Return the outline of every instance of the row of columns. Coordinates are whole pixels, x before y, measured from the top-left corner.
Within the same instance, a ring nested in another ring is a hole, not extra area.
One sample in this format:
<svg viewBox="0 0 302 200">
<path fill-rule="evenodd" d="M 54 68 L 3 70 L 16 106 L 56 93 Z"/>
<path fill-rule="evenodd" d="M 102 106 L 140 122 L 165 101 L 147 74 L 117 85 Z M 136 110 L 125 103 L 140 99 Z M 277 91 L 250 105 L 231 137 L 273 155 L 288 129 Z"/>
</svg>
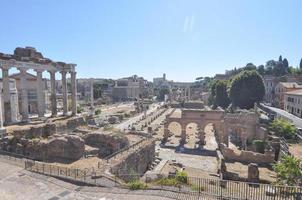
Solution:
<svg viewBox="0 0 302 200">
<path fill-rule="evenodd" d="M 3 91 L 4 111 L 5 123 L 7 124 L 11 123 L 11 103 L 9 81 L 9 67 L 2 66 L 2 73 Z M 21 76 L 20 77 L 21 109 L 22 121 L 28 121 L 29 119 L 28 100 L 28 96 L 26 74 L 27 68 L 19 68 Z M 37 74 L 37 99 L 38 117 L 44 117 L 45 109 L 45 97 L 43 91 L 43 81 L 42 74 L 44 70 L 35 70 Z M 47 71 L 50 73 L 51 89 L 51 106 L 52 116 L 57 116 L 57 105 L 56 86 L 56 82 L 55 75 L 56 71 Z M 76 78 L 76 72 L 71 71 L 71 85 L 72 115 L 75 115 L 77 112 L 77 100 L 76 93 L 77 95 Z M 68 99 L 67 82 L 66 77 L 67 71 L 61 71 L 62 77 L 63 104 L 63 114 L 67 116 L 68 110 Z"/>
</svg>

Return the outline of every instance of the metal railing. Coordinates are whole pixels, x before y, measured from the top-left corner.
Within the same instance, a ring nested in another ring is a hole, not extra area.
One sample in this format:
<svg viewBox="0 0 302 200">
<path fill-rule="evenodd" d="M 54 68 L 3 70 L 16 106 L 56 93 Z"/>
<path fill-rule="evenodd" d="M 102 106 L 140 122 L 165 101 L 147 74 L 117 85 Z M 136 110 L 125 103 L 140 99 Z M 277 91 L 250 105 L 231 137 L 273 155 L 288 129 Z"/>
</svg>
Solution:
<svg viewBox="0 0 302 200">
<path fill-rule="evenodd" d="M 302 187 L 296 186 L 285 186 L 269 184 L 243 182 L 217 179 L 210 179 L 195 177 L 186 177 L 179 181 L 176 175 L 154 174 L 137 175 L 133 174 L 118 174 L 115 176 L 105 176 L 105 174 L 98 174 L 93 168 L 80 169 L 72 168 L 45 163 L 28 159 L 21 155 L 8 152 L 0 151 L 0 157 L 18 163 L 23 163 L 25 169 L 29 171 L 46 175 L 84 184 L 106 187 L 111 188 L 109 187 L 129 188 L 132 181 L 139 181 L 146 187 L 140 188 L 147 196 L 152 191 L 162 191 L 156 195 L 164 196 L 169 193 L 199 197 L 209 197 L 217 199 L 269 200 L 279 200 L 283 199 L 290 200 L 302 200 Z M 127 182 L 124 182 L 118 177 L 122 177 Z M 182 199 L 186 199 L 183 195 Z"/>
</svg>

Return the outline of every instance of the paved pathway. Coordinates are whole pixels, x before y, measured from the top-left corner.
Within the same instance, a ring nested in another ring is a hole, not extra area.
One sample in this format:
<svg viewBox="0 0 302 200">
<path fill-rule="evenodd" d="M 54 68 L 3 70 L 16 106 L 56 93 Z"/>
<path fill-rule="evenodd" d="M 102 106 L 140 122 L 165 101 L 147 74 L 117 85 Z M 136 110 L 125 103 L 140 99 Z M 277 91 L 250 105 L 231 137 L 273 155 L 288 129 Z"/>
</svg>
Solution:
<svg viewBox="0 0 302 200">
<path fill-rule="evenodd" d="M 144 199 L 149 200 L 167 200 L 172 198 L 159 197 L 155 195 L 150 194 L 146 195 L 143 193 L 139 194 L 134 191 L 115 189 L 110 189 L 94 187 L 80 187 L 76 185 L 69 183 L 50 177 L 29 172 L 24 170 L 20 167 L 6 163 L 4 160 L 0 160 L 0 194 L 1 200 L 30 200 L 34 199 L 45 200 L 67 200 L 71 199 L 86 200 L 131 200 L 129 199 L 138 200 Z"/>
</svg>

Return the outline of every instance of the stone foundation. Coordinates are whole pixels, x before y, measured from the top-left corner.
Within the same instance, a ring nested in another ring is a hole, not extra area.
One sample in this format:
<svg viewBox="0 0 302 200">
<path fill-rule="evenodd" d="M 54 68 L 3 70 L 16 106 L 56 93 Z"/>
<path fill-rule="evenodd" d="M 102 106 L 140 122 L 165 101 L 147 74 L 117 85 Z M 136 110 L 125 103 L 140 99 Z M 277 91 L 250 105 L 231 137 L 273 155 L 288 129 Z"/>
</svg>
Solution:
<svg viewBox="0 0 302 200">
<path fill-rule="evenodd" d="M 272 151 L 268 151 L 263 154 L 250 151 L 240 151 L 240 153 L 238 154 L 233 150 L 229 148 L 224 144 L 221 143 L 220 146 L 221 153 L 223 154 L 224 158 L 228 161 L 238 162 L 249 163 L 266 164 L 273 163 L 275 162 L 274 157 L 275 157 L 275 153 Z"/>
<path fill-rule="evenodd" d="M 148 169 L 154 160 L 155 154 L 155 143 L 156 142 L 152 141 L 151 142 L 138 150 L 132 153 L 124 159 L 121 160 L 111 168 L 110 172 L 114 174 L 120 178 L 126 181 L 129 181 L 132 177 L 133 179 L 133 175 L 143 175 Z"/>
</svg>

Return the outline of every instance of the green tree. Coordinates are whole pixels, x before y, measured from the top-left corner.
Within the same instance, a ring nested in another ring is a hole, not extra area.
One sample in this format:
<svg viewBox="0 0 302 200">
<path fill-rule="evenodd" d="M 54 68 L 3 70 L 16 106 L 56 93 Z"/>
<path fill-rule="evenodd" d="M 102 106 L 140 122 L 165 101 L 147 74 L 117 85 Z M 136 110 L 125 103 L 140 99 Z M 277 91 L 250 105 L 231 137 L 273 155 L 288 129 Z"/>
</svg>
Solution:
<svg viewBox="0 0 302 200">
<path fill-rule="evenodd" d="M 282 62 L 283 61 L 282 56 L 281 54 L 279 57 L 279 62 Z"/>
<path fill-rule="evenodd" d="M 220 106 L 224 108 L 228 107 L 230 103 L 230 100 L 228 96 L 227 89 L 227 83 L 228 82 L 219 80 L 219 81 L 215 82 L 217 83 L 212 86 L 215 88 L 213 88 L 215 96 L 213 97 L 214 99 L 213 104 L 215 107 Z"/>
<path fill-rule="evenodd" d="M 254 107 L 254 103 L 258 103 L 262 100 L 265 93 L 265 90 L 263 81 L 259 73 L 253 70 L 254 71 L 244 71 L 238 74 L 232 81 L 230 91 L 230 98 L 233 105 L 236 106 L 241 107 L 239 108 L 249 109 Z"/>
<path fill-rule="evenodd" d="M 161 88 L 159 91 L 159 96 L 158 94 L 157 98 L 159 101 L 164 101 L 165 95 L 169 94 L 169 90 L 166 88 Z"/>
<path fill-rule="evenodd" d="M 283 67 L 286 68 L 290 67 L 289 66 L 289 65 L 288 61 L 285 57 L 282 62 L 283 63 Z"/>
<path fill-rule="evenodd" d="M 294 186 L 301 185 L 302 183 L 302 165 L 301 160 L 289 155 L 285 155 L 281 160 L 282 161 L 274 165 L 274 169 L 277 174 L 277 183 L 284 185 Z"/>
<path fill-rule="evenodd" d="M 244 70 L 255 70 L 258 68 L 252 63 L 247 63 L 247 64 L 244 68 Z"/>
<path fill-rule="evenodd" d="M 102 85 L 98 83 L 94 83 L 93 86 L 93 95 L 94 99 L 96 99 L 101 98 L 102 94 Z"/>
<path fill-rule="evenodd" d="M 271 122 L 269 127 L 270 131 L 274 132 L 276 136 L 283 137 L 286 139 L 290 139 L 294 138 L 296 134 L 298 131 L 296 127 L 287 121 L 282 119 L 276 119 L 272 122 Z"/>
<path fill-rule="evenodd" d="M 301 58 L 299 66 L 300 69 L 302 69 L 302 58 Z"/>
<path fill-rule="evenodd" d="M 261 65 L 257 67 L 257 71 L 260 75 L 264 75 L 265 74 L 265 70 L 264 65 Z"/>
</svg>

